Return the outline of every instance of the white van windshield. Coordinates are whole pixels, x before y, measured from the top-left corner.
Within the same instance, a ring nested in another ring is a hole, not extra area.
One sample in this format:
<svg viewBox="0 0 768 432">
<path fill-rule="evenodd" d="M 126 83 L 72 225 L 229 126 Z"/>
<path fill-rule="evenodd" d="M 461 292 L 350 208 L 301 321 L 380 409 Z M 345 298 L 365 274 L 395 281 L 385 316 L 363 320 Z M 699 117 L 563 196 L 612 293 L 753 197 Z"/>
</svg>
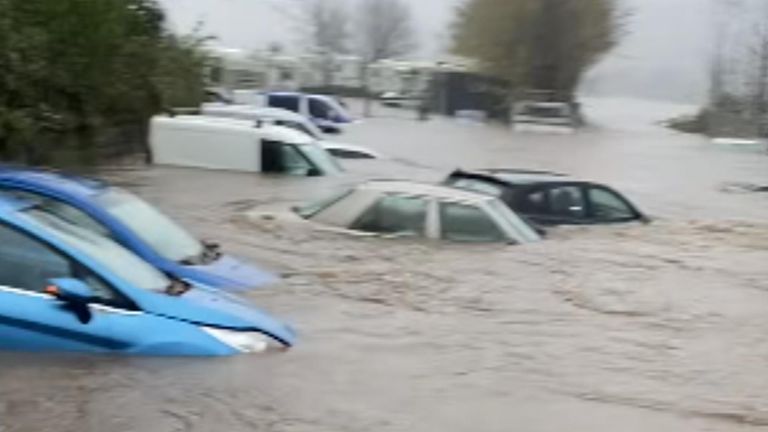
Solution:
<svg viewBox="0 0 768 432">
<path fill-rule="evenodd" d="M 343 170 L 335 158 L 328 153 L 328 151 L 316 144 L 306 144 L 297 146 L 298 148 L 307 159 L 325 175 L 332 175 L 341 173 Z"/>
</svg>

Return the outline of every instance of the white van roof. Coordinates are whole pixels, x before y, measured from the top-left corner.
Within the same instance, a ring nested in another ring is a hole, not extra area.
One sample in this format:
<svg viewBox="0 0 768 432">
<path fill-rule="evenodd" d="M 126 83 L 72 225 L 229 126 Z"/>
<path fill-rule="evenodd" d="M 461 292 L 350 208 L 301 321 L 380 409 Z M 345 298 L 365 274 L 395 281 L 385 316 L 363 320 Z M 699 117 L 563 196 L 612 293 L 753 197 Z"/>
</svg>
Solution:
<svg viewBox="0 0 768 432">
<path fill-rule="evenodd" d="M 297 113 L 285 109 L 269 107 L 256 107 L 251 105 L 212 103 L 204 103 L 201 107 L 202 114 L 234 114 L 251 115 L 255 117 L 281 119 L 302 122 L 309 121 L 305 117 Z"/>
<path fill-rule="evenodd" d="M 186 129 L 193 129 L 209 131 L 231 132 L 235 131 L 242 132 L 247 132 L 259 135 L 265 139 L 283 142 L 293 144 L 310 144 L 315 142 L 312 138 L 305 134 L 287 127 L 266 124 L 258 127 L 256 122 L 247 120 L 234 119 L 223 117 L 215 117 L 200 115 L 182 115 L 173 117 L 165 116 L 157 116 L 152 119 L 153 123 L 169 126 L 182 127 Z"/>
</svg>

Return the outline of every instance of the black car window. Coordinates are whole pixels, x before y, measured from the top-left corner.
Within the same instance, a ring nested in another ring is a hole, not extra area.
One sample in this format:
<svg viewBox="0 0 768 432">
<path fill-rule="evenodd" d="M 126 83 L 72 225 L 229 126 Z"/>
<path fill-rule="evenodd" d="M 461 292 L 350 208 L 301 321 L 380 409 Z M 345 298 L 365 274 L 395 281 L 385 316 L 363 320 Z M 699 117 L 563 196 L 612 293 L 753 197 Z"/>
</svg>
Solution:
<svg viewBox="0 0 768 432">
<path fill-rule="evenodd" d="M 580 219 L 585 217 L 586 213 L 586 209 L 585 202 L 581 187 L 577 186 L 560 186 L 549 189 L 549 203 L 550 215 L 561 218 L 576 218 Z"/>
<path fill-rule="evenodd" d="M 521 200 L 519 211 L 524 214 L 537 215 L 545 215 L 549 213 L 548 196 L 546 190 L 536 190 L 525 195 L 522 201 Z"/>
<path fill-rule="evenodd" d="M 385 234 L 407 234 L 421 236 L 425 235 L 425 229 L 428 204 L 423 198 L 390 195 L 382 198 L 364 213 L 351 227 L 352 229 Z"/>
<path fill-rule="evenodd" d="M 440 218 L 442 238 L 450 241 L 483 243 L 484 242 L 500 242 L 506 239 L 503 233 L 494 221 L 483 211 L 478 207 L 467 205 L 451 203 L 440 203 Z"/>
<path fill-rule="evenodd" d="M 28 235 L 5 225 L 0 225 L 0 285 L 35 292 L 43 292 L 48 285 L 51 278 L 76 278 L 87 284 L 93 291 L 95 295 L 95 301 L 113 304 L 118 301 L 122 301 L 122 297 L 110 288 L 108 284 L 95 274 L 51 247 Z"/>
<path fill-rule="evenodd" d="M 591 187 L 588 192 L 591 211 L 591 215 L 595 220 L 608 222 L 615 221 L 626 221 L 636 219 L 637 216 L 635 212 L 627 202 L 627 201 L 617 194 L 607 189 L 598 187 Z"/>
<path fill-rule="evenodd" d="M 111 236 L 110 231 L 103 225 L 87 214 L 83 211 L 63 201 L 33 192 L 15 189 L 8 189 L 2 188 L 4 194 L 13 196 L 20 199 L 34 203 L 40 210 L 50 213 L 70 223 L 93 232 L 107 237 Z"/>
<path fill-rule="evenodd" d="M 294 95 L 270 95 L 269 98 L 269 107 L 280 108 L 285 109 L 294 112 L 299 112 L 299 104 L 300 100 L 298 96 Z"/>
</svg>

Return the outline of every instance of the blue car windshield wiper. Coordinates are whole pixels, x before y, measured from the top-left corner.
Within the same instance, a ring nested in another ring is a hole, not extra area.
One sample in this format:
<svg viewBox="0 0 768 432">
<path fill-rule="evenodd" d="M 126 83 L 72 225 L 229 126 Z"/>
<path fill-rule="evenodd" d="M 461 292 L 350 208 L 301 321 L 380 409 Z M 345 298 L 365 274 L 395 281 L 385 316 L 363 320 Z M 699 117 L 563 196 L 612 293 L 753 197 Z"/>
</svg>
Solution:
<svg viewBox="0 0 768 432">
<path fill-rule="evenodd" d="M 222 255 L 220 249 L 220 245 L 212 242 L 202 241 L 203 250 L 197 255 L 187 257 L 179 261 L 180 264 L 193 266 L 196 265 L 205 265 L 217 261 Z"/>
<path fill-rule="evenodd" d="M 166 287 L 165 293 L 171 296 L 180 296 L 186 293 L 192 288 L 191 284 L 176 278 L 171 278 L 171 283 Z"/>
</svg>

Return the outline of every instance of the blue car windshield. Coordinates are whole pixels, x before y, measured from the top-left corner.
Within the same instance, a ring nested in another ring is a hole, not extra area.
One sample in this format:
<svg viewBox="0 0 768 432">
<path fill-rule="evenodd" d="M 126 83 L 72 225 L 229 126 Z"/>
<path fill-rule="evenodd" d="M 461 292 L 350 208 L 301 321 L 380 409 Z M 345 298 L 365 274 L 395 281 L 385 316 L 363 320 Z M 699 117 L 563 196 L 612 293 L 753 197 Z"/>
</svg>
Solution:
<svg viewBox="0 0 768 432">
<path fill-rule="evenodd" d="M 23 213 L 29 217 L 29 221 L 53 235 L 67 244 L 85 254 L 90 258 L 104 267 L 115 276 L 136 288 L 159 292 L 163 292 L 172 283 L 166 276 L 109 238 L 72 224 L 49 212 L 32 206 Z"/>
<path fill-rule="evenodd" d="M 128 192 L 118 188 L 112 188 L 97 197 L 96 201 L 111 215 L 120 221 L 164 258 L 177 262 L 188 260 L 193 260 L 204 253 L 204 246 L 184 229 L 143 200 Z"/>
</svg>

